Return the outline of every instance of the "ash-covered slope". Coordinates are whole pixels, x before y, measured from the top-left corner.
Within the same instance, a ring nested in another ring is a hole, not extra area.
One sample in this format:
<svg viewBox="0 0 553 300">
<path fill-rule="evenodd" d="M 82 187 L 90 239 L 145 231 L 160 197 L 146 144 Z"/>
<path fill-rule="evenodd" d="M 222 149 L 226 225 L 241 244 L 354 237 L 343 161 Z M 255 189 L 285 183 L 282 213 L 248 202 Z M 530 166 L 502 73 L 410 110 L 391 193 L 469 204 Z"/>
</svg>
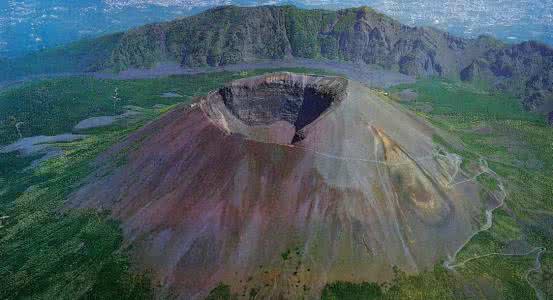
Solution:
<svg viewBox="0 0 553 300">
<path fill-rule="evenodd" d="M 151 270 L 160 296 L 172 298 L 202 298 L 220 282 L 228 283 L 238 295 L 247 296 L 252 289 L 260 297 L 277 296 L 287 298 L 316 297 L 326 283 L 338 280 L 357 281 L 381 281 L 391 279 L 394 264 L 407 272 L 416 272 L 432 266 L 453 253 L 480 225 L 483 210 L 493 198 L 459 169 L 460 158 L 437 148 L 431 140 L 435 130 L 359 83 L 335 77 L 318 77 L 280 73 L 237 81 L 221 90 L 213 92 L 191 107 L 180 107 L 140 130 L 104 154 L 99 161 L 102 169 L 71 197 L 69 207 L 107 210 L 122 223 L 125 239 L 132 246 L 135 262 L 145 270 Z M 122 167 L 112 160 L 127 157 Z"/>
</svg>

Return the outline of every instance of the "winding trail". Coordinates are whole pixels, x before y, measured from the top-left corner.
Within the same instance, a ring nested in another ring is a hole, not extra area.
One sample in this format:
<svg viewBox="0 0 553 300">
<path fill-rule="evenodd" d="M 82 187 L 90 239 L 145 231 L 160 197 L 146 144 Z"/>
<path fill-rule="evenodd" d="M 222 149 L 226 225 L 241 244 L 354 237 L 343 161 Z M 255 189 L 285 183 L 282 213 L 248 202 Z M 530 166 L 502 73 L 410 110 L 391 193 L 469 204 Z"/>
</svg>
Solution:
<svg viewBox="0 0 553 300">
<path fill-rule="evenodd" d="M 510 257 L 525 256 L 538 252 L 538 257 L 543 252 L 545 248 L 543 247 L 536 247 L 524 253 L 508 253 L 494 252 L 472 257 L 465 260 L 454 265 L 449 266 L 453 269 L 458 267 L 465 266 L 465 264 L 478 259 L 493 256 L 505 256 Z M 528 271 L 529 272 L 536 271 L 535 268 Z"/>
<path fill-rule="evenodd" d="M 448 257 L 448 258 L 444 263 L 444 267 L 450 270 L 454 270 L 455 267 L 463 265 L 466 262 L 456 263 L 456 258 L 459 253 L 473 238 L 473 237 L 482 232 L 486 231 L 490 229 L 493 223 L 493 212 L 497 209 L 503 206 L 505 202 L 506 194 L 504 186 L 499 177 L 494 171 L 489 168 L 485 160 L 482 157 L 480 160 L 480 167 L 484 169 L 480 173 L 473 177 L 475 179 L 482 174 L 486 173 L 492 175 L 499 182 L 498 186 L 502 193 L 500 200 L 496 195 L 492 194 L 492 196 L 499 202 L 496 206 L 489 209 L 485 210 L 486 222 L 482 225 L 480 229 L 471 234 L 465 242 L 454 252 L 453 256 Z M 459 182 L 455 184 L 462 183 Z"/>
<path fill-rule="evenodd" d="M 529 277 L 531 273 L 536 272 L 541 272 L 541 257 L 543 254 L 547 249 L 544 247 L 540 247 L 536 248 L 538 251 L 535 259 L 534 268 L 528 270 L 525 275 L 525 279 L 531 287 L 535 290 L 536 296 L 539 300 L 544 300 L 546 299 L 544 293 L 530 281 Z"/>
<path fill-rule="evenodd" d="M 467 180 L 455 183 L 453 185 L 462 183 L 471 180 L 476 180 L 477 177 L 483 174 L 487 174 L 491 175 L 499 182 L 498 186 L 502 193 L 500 200 L 496 195 L 492 194 L 495 199 L 499 201 L 499 204 L 492 208 L 485 211 L 486 217 L 486 222 L 480 229 L 476 231 L 455 251 L 454 255 L 448 258 L 448 260 L 444 261 L 444 267 L 452 272 L 458 267 L 463 267 L 470 262 L 479 259 L 492 256 L 500 256 L 511 257 L 526 256 L 537 252 L 535 260 L 534 268 L 529 269 L 525 274 L 524 278 L 536 293 L 536 297 L 540 300 L 545 300 L 545 296 L 542 291 L 531 282 L 529 278 L 530 274 L 534 272 L 541 272 L 541 261 L 540 261 L 542 254 L 546 251 L 546 247 L 536 247 L 524 253 L 506 253 L 494 252 L 472 257 L 458 263 L 456 259 L 460 251 L 471 241 L 473 237 L 482 232 L 489 230 L 493 223 L 493 212 L 504 205 L 507 195 L 503 183 L 498 175 L 488 167 L 486 160 L 480 158 L 481 166 L 484 170 Z"/>
<path fill-rule="evenodd" d="M 392 164 L 385 161 L 379 160 L 360 158 L 344 156 L 335 155 L 327 153 L 317 151 L 313 149 L 291 145 L 286 145 L 288 146 L 307 151 L 326 158 L 339 160 L 350 161 L 366 162 L 390 166 L 398 166 L 410 163 L 411 162 L 396 163 Z M 412 160 L 416 162 L 435 158 L 432 154 L 427 156 L 423 156 Z"/>
</svg>

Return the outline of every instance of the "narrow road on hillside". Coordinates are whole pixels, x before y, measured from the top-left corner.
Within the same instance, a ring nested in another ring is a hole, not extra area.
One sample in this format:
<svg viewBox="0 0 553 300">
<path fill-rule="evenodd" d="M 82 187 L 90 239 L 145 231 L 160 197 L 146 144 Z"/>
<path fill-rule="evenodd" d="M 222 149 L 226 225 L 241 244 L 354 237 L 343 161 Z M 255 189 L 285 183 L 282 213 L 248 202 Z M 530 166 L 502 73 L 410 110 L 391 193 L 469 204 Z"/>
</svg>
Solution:
<svg viewBox="0 0 553 300">
<path fill-rule="evenodd" d="M 504 253 L 494 252 L 476 256 L 467 259 L 461 262 L 456 262 L 457 254 L 471 241 L 473 237 L 480 233 L 488 230 L 492 227 L 493 221 L 493 212 L 504 205 L 507 195 L 504 186 L 499 177 L 493 170 L 489 169 L 487 162 L 483 159 L 481 159 L 481 167 L 484 169 L 476 175 L 470 178 L 474 180 L 479 176 L 483 174 L 488 174 L 493 176 L 499 183 L 499 187 L 502 193 L 501 199 L 492 194 L 495 199 L 499 201 L 498 205 L 485 211 L 486 217 L 486 221 L 484 225 L 470 236 L 465 243 L 464 243 L 455 251 L 454 255 L 444 262 L 444 267 L 452 271 L 459 267 L 463 267 L 468 263 L 485 257 L 496 256 L 515 257 L 531 255 L 531 254 L 536 253 L 534 268 L 529 269 L 523 277 L 536 293 L 536 297 L 540 300 L 544 300 L 545 298 L 544 293 L 529 280 L 529 275 L 534 272 L 540 272 L 541 268 L 541 263 L 540 259 L 542 255 L 547 249 L 544 247 L 536 247 L 524 253 Z M 461 181 L 455 184 L 463 183 Z"/>
</svg>

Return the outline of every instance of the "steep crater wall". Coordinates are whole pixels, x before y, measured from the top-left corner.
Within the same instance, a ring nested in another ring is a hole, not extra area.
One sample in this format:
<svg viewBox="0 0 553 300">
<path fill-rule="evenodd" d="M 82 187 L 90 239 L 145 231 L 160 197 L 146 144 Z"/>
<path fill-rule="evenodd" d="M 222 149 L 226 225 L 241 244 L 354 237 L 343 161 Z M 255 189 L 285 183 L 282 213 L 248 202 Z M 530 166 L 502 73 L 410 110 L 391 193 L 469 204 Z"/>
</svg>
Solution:
<svg viewBox="0 0 553 300">
<path fill-rule="evenodd" d="M 302 139 L 302 129 L 316 121 L 321 115 L 340 104 L 346 97 L 347 80 L 337 77 L 324 77 L 283 73 L 277 73 L 268 75 L 236 81 L 215 92 L 210 93 L 204 102 L 207 106 L 208 114 L 228 131 L 245 135 L 252 139 L 278 143 L 294 143 Z"/>
<path fill-rule="evenodd" d="M 292 82 L 274 83 L 261 84 L 252 88 L 246 86 L 226 87 L 220 90 L 221 95 L 225 104 L 235 116 L 249 125 L 269 125 L 280 120 L 286 121 L 293 125 L 298 130 L 302 128 L 313 121 L 330 106 L 334 100 L 334 97 L 321 93 L 314 87 L 302 87 Z"/>
</svg>

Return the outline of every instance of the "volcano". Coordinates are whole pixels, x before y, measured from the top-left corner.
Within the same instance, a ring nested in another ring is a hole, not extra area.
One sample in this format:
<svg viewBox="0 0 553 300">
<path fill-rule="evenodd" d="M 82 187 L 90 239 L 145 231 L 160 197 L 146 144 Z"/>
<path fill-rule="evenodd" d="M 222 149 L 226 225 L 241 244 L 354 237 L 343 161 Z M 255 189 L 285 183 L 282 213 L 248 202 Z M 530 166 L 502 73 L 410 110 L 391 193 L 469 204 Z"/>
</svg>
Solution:
<svg viewBox="0 0 553 300">
<path fill-rule="evenodd" d="M 393 265 L 411 274 L 433 266 L 454 253 L 480 226 L 487 199 L 482 187 L 460 169 L 461 158 L 433 144 L 433 136 L 443 134 L 383 95 L 357 82 L 341 78 L 277 73 L 234 81 L 221 89 L 210 93 L 191 106 L 180 106 L 139 130 L 98 158 L 99 170 L 68 199 L 70 208 L 89 208 L 108 211 L 121 223 L 126 243 L 131 247 L 134 261 L 139 268 L 151 272 L 161 298 L 201 299 L 221 282 L 229 285 L 238 296 L 276 297 L 285 298 L 316 298 L 325 284 L 335 281 L 384 281 L 393 278 Z M 125 163 L 115 163 L 113 159 L 125 156 Z"/>
</svg>

